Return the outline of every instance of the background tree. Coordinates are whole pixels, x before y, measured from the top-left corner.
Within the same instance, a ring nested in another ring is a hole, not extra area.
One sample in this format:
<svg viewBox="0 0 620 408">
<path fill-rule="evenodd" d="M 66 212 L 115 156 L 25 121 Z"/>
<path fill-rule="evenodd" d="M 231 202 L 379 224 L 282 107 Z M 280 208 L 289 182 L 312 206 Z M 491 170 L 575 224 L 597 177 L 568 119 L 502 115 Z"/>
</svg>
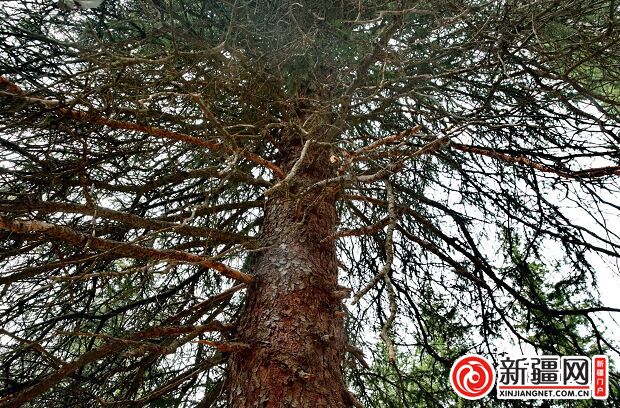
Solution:
<svg viewBox="0 0 620 408">
<path fill-rule="evenodd" d="M 618 310 L 601 304 L 597 290 L 598 271 L 618 272 L 618 177 L 620 173 L 618 8 L 615 1 L 486 1 L 464 0 L 410 1 L 106 1 L 94 10 L 36 0 L 3 1 L 0 10 L 0 201 L 1 269 L 0 407 L 207 406 L 452 406 L 459 400 L 448 390 L 447 373 L 454 358 L 473 351 L 496 358 L 506 351 L 507 340 L 540 353 L 618 355 L 602 320 Z M 608 406 L 618 406 L 616 372 Z"/>
</svg>

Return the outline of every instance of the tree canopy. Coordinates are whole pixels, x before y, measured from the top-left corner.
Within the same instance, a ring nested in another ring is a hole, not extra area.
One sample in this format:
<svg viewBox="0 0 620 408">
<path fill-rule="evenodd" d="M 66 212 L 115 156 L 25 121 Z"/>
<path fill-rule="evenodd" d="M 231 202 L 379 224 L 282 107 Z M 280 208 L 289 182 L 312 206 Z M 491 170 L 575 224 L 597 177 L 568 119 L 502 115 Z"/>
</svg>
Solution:
<svg viewBox="0 0 620 408">
<path fill-rule="evenodd" d="M 618 280 L 620 192 L 620 27 L 615 0 L 438 0 L 434 1 L 108 0 L 90 10 L 64 1 L 10 0 L 0 6 L 0 380 L 0 407 L 149 406 L 157 407 L 226 406 L 228 355 L 248 345 L 237 341 L 235 327 L 245 303 L 244 292 L 255 283 L 253 265 L 270 244 L 262 240 L 266 205 L 274 196 L 298 200 L 300 226 L 312 215 L 312 203 L 334 193 L 338 227 L 320 241 L 336 247 L 343 298 L 352 292 L 342 311 L 348 342 L 343 368 L 353 403 L 365 406 L 453 406 L 457 399 L 446 380 L 452 361 L 470 351 L 498 357 L 509 344 L 543 354 L 618 355 L 609 316 L 619 310 L 602 303 L 597 289 L 602 272 Z M 319 156 L 328 157 L 326 175 L 308 184 L 299 177 Z M 618 372 L 613 372 L 609 407 L 618 405 Z"/>
</svg>

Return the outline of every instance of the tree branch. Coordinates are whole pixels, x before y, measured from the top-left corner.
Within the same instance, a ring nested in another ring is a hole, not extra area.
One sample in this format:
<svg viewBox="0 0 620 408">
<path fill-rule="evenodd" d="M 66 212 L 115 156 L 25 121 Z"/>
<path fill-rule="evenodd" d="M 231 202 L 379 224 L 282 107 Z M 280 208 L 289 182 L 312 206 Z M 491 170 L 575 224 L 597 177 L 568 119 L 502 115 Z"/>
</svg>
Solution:
<svg viewBox="0 0 620 408">
<path fill-rule="evenodd" d="M 450 143 L 449 146 L 460 151 L 481 155 L 500 160 L 508 163 L 524 165 L 546 173 L 552 173 L 561 177 L 573 179 L 596 178 L 612 175 L 620 175 L 620 166 L 610 166 L 572 171 L 574 170 L 561 169 L 536 162 L 522 155 L 516 156 L 495 151 L 489 148 L 473 146 L 455 143 Z"/>
<path fill-rule="evenodd" d="M 271 170 L 277 177 L 281 179 L 285 176 L 283 170 L 273 163 L 265 159 L 260 156 L 242 149 L 235 149 L 222 143 L 214 142 L 186 134 L 141 124 L 108 118 L 101 115 L 95 111 L 91 112 L 86 112 L 62 106 L 60 101 L 26 96 L 26 93 L 18 86 L 12 82 L 0 76 L 0 85 L 5 87 L 10 92 L 2 91 L 1 93 L 7 96 L 23 100 L 29 103 L 40 104 L 47 108 L 55 110 L 60 116 L 68 117 L 75 120 L 105 126 L 114 129 L 135 131 L 162 138 L 179 141 L 197 146 L 204 147 L 213 151 L 223 151 L 229 153 L 238 153 L 244 158 Z"/>
<path fill-rule="evenodd" d="M 143 258 L 157 260 L 170 260 L 199 265 L 216 270 L 226 277 L 248 284 L 252 283 L 253 277 L 219 262 L 208 260 L 201 256 L 180 251 L 172 250 L 160 250 L 148 248 L 133 244 L 109 240 L 77 232 L 69 228 L 40 221 L 30 221 L 12 220 L 6 217 L 0 216 L 0 229 L 6 230 L 18 233 L 38 233 L 49 236 L 79 247 L 89 247 L 100 251 L 104 251 L 132 258 Z"/>
</svg>

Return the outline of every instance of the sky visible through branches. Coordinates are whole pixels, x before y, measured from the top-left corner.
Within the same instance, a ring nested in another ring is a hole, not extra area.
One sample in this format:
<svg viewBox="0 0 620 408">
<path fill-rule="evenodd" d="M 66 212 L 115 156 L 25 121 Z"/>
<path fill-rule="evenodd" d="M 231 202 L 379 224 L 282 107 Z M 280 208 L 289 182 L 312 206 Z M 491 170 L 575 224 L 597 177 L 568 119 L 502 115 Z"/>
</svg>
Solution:
<svg viewBox="0 0 620 408">
<path fill-rule="evenodd" d="M 444 0 L 430 1 L 309 1 L 107 0 L 91 9 L 72 2 L 0 1 L 0 339 L 0 407 L 20 406 L 230 406 L 235 357 L 267 345 L 243 337 L 253 304 L 268 276 L 274 287 L 316 295 L 304 265 L 274 231 L 281 228 L 295 237 L 295 248 L 315 255 L 308 263 L 328 270 L 333 264 L 320 258 L 334 251 L 333 278 L 341 287 L 316 289 L 332 296 L 329 312 L 344 328 L 342 372 L 351 400 L 366 406 L 453 406 L 457 401 L 446 380 L 451 364 L 458 356 L 474 351 L 495 358 L 513 350 L 542 354 L 607 354 L 617 365 L 620 255 L 620 24 L 615 0 L 554 1 Z M 297 363 L 282 363 L 300 379 L 311 378 Z M 618 403 L 618 372 L 613 369 L 611 406 Z M 315 335 L 316 347 L 324 347 L 331 335 Z M 496 406 L 526 406 L 489 397 Z"/>
</svg>

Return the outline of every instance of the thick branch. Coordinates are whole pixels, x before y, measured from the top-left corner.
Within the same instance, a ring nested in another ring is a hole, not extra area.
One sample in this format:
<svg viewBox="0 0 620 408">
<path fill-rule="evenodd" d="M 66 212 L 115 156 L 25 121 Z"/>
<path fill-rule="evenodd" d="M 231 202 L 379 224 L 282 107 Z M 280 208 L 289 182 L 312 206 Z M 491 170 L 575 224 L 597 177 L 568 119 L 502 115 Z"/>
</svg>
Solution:
<svg viewBox="0 0 620 408">
<path fill-rule="evenodd" d="M 196 237 L 205 237 L 214 239 L 220 242 L 237 243 L 249 243 L 251 238 L 229 232 L 203 227 L 198 227 L 166 221 L 146 219 L 133 214 L 117 211 L 103 207 L 82 205 L 78 204 L 41 201 L 42 202 L 29 202 L 4 204 L 0 202 L 0 211 L 9 211 L 13 212 L 22 211 L 39 211 L 47 213 L 54 213 L 58 212 L 67 213 L 75 213 L 108 219 L 123 223 L 133 227 L 154 230 L 170 230 L 185 235 Z"/>
<path fill-rule="evenodd" d="M 449 146 L 457 150 L 489 157 L 513 164 L 521 164 L 533 168 L 542 172 L 555 174 L 561 177 L 573 179 L 596 178 L 612 175 L 620 175 L 620 166 L 611 166 L 587 169 L 579 170 L 576 171 L 552 167 L 529 159 L 523 155 L 516 156 L 495 151 L 489 148 L 480 147 L 454 143 L 450 143 Z"/>
<path fill-rule="evenodd" d="M 69 228 L 40 221 L 28 221 L 14 220 L 0 216 L 0 229 L 6 230 L 18 233 L 38 233 L 49 236 L 79 247 L 89 247 L 99 251 L 104 251 L 132 258 L 143 258 L 155 260 L 169 260 L 201 265 L 203 267 L 215 269 L 223 275 L 232 279 L 249 284 L 254 280 L 251 276 L 218 262 L 209 260 L 201 256 L 180 251 L 172 250 L 160 250 L 144 247 L 134 244 L 109 240 L 77 232 Z"/>
<path fill-rule="evenodd" d="M 5 78 L 0 77 L 0 85 L 4 86 L 9 92 L 1 92 L 5 95 L 20 99 L 33 104 L 37 103 L 49 108 L 53 109 L 62 116 L 70 118 L 79 121 L 105 126 L 114 129 L 135 131 L 158 137 L 182 142 L 206 148 L 213 151 L 221 151 L 229 153 L 237 153 L 247 159 L 271 170 L 280 179 L 284 178 L 284 172 L 278 166 L 256 154 L 240 149 L 235 149 L 222 143 L 214 142 L 186 134 L 137 123 L 123 121 L 105 117 L 96 112 L 86 112 L 62 106 L 61 107 L 60 101 L 26 96 L 25 92 L 18 86 Z"/>
</svg>

